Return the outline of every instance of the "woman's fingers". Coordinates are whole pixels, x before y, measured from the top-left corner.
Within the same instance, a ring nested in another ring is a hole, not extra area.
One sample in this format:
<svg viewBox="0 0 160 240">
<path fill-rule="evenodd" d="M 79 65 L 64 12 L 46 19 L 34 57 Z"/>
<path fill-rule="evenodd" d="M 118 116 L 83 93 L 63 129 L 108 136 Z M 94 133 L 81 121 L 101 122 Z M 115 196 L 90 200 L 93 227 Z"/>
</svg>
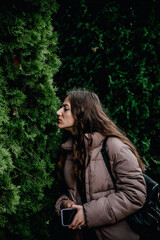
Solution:
<svg viewBox="0 0 160 240">
<path fill-rule="evenodd" d="M 72 201 L 70 200 L 62 200 L 63 207 L 66 208 L 71 208 L 72 206 L 72 205 L 76 204 Z"/>
<path fill-rule="evenodd" d="M 77 209 L 77 212 L 72 222 L 69 227 L 69 228 L 74 230 L 75 229 L 82 227 L 86 225 L 85 222 L 85 215 L 84 217 L 83 207 L 80 205 L 72 205 L 72 209 L 73 208 Z"/>
</svg>

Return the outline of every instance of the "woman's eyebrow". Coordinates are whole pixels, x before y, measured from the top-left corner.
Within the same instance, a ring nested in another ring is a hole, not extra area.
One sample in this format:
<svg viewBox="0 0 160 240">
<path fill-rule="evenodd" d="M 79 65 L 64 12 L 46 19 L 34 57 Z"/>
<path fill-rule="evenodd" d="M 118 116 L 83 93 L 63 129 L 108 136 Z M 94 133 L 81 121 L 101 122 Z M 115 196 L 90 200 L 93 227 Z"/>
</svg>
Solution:
<svg viewBox="0 0 160 240">
<path fill-rule="evenodd" d="M 70 106 L 67 104 L 62 104 L 62 108 L 63 107 L 69 106 L 68 107 Z"/>
</svg>

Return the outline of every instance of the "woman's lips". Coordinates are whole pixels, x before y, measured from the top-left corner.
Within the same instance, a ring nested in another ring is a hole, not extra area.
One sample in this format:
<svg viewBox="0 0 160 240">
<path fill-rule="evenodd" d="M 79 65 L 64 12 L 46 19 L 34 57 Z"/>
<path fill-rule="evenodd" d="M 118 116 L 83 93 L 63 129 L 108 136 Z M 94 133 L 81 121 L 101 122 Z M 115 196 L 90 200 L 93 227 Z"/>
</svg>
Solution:
<svg viewBox="0 0 160 240">
<path fill-rule="evenodd" d="M 58 123 L 59 123 L 63 120 L 60 119 L 58 119 Z"/>
</svg>

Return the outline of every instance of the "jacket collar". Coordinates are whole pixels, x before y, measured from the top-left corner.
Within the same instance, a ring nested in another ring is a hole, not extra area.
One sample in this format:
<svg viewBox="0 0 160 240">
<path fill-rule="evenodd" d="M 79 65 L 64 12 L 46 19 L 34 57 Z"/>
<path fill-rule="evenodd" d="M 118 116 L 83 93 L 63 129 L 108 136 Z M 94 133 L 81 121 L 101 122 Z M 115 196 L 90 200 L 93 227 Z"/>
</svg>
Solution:
<svg viewBox="0 0 160 240">
<path fill-rule="evenodd" d="M 96 132 L 91 135 L 92 137 L 92 144 L 91 149 L 93 149 L 100 146 L 100 144 L 101 146 L 103 141 L 105 137 L 105 136 L 98 132 Z M 62 149 L 70 151 L 73 150 L 73 140 L 71 136 L 68 140 L 61 145 Z M 89 133 L 85 134 L 85 138 L 84 139 L 86 148 L 88 146 L 89 138 L 89 134 L 87 134 Z"/>
</svg>

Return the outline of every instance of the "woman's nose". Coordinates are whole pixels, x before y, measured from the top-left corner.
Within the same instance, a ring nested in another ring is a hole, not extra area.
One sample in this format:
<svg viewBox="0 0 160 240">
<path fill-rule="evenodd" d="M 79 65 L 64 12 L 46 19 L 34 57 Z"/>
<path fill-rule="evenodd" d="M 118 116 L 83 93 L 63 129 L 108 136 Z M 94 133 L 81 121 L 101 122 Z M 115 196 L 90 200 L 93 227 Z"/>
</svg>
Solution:
<svg viewBox="0 0 160 240">
<path fill-rule="evenodd" d="M 56 113 L 57 115 L 61 115 L 61 110 L 60 112 L 61 108 L 60 108 Z"/>
</svg>

